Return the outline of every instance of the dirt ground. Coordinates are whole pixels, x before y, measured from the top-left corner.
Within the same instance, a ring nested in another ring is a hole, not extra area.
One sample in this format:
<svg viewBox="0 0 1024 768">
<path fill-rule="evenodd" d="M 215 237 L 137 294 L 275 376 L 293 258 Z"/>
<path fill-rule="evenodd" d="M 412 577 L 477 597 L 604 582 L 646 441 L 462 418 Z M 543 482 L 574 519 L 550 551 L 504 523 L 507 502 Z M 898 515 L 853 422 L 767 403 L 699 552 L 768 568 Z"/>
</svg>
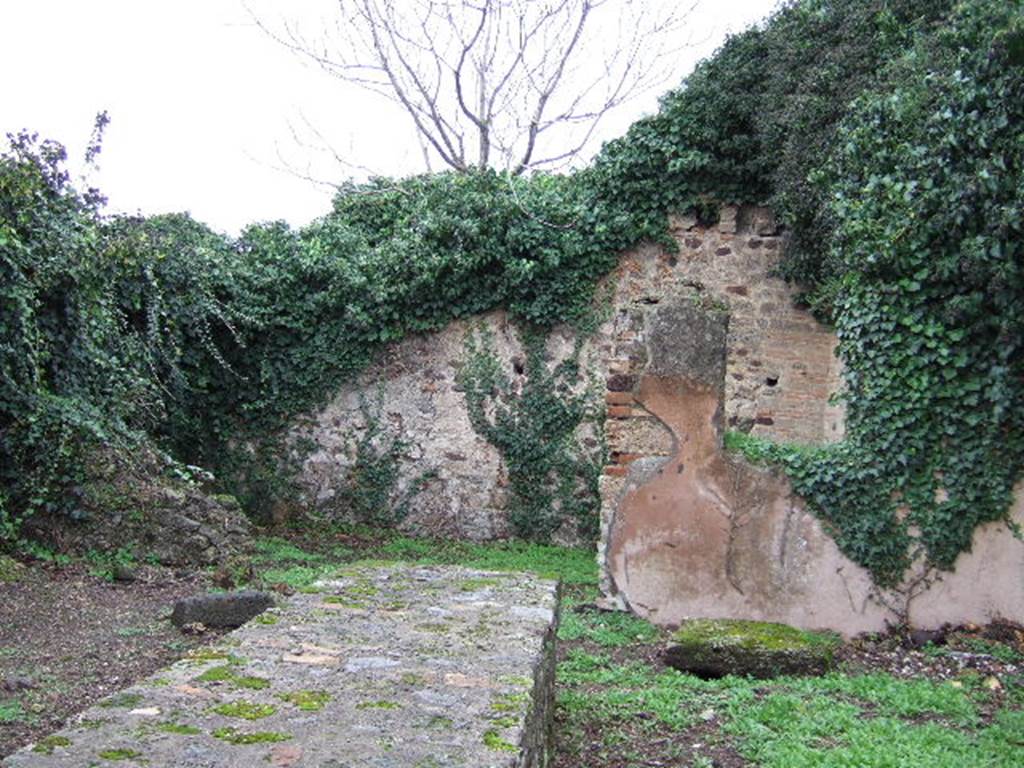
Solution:
<svg viewBox="0 0 1024 768">
<path fill-rule="evenodd" d="M 113 692 L 183 656 L 188 650 L 215 639 L 210 632 L 200 636 L 183 635 L 167 620 L 174 601 L 206 589 L 202 578 L 161 568 L 138 567 L 131 581 L 111 582 L 90 573 L 84 565 L 53 568 L 35 566 L 22 570 L 16 583 L 0 583 L 0 757 L 59 728 L 68 717 Z"/>
</svg>

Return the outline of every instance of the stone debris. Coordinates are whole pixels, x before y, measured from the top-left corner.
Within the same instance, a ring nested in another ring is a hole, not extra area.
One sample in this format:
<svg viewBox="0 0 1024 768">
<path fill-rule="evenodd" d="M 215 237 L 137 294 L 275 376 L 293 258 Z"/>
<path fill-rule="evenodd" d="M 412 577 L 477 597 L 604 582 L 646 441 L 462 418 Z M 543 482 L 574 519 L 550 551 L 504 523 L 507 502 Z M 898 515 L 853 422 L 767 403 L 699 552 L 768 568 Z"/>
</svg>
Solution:
<svg viewBox="0 0 1024 768">
<path fill-rule="evenodd" d="M 248 590 L 231 593 L 215 593 L 191 597 L 177 602 L 171 616 L 171 621 L 176 627 L 183 628 L 189 625 L 201 624 L 205 627 L 220 628 L 237 628 L 274 605 L 274 598 L 266 593 Z"/>
<path fill-rule="evenodd" d="M 35 752 L 31 744 L 0 762 L 1 768 L 84 767 L 117 761 L 154 768 L 248 768 L 259 765 L 330 768 L 542 768 L 549 760 L 553 707 L 555 644 L 558 618 L 558 584 L 522 574 L 483 573 L 456 567 L 356 565 L 343 568 L 333 580 L 318 583 L 316 592 L 302 592 L 223 639 L 81 713 L 59 734 L 61 745 Z"/>
</svg>

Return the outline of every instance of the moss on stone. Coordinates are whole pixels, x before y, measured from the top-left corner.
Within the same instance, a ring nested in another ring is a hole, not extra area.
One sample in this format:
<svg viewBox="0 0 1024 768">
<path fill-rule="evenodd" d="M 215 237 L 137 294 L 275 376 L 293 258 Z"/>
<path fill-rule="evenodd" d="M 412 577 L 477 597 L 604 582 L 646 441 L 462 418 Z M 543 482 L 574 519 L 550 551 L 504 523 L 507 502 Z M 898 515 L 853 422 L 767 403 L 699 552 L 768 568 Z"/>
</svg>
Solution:
<svg viewBox="0 0 1024 768">
<path fill-rule="evenodd" d="M 137 706 L 143 699 L 143 695 L 138 693 L 119 693 L 99 703 L 99 707 L 110 708 L 127 708 Z"/>
<path fill-rule="evenodd" d="M 195 726 L 168 721 L 157 725 L 157 730 L 167 733 L 183 735 L 196 735 L 201 733 L 201 729 Z"/>
<path fill-rule="evenodd" d="M 501 580 L 496 578 L 470 578 L 464 580 L 459 583 L 460 590 L 466 592 L 471 592 L 490 587 L 501 585 Z"/>
<path fill-rule="evenodd" d="M 342 595 L 328 595 L 323 598 L 323 602 L 325 603 L 353 609 L 366 609 L 368 606 L 366 602 L 358 600 Z"/>
<path fill-rule="evenodd" d="M 491 729 L 485 732 L 483 736 L 483 743 L 488 749 L 506 752 L 513 752 L 518 751 L 517 747 L 503 739 L 497 730 Z"/>
<path fill-rule="evenodd" d="M 262 677 L 241 675 L 237 673 L 228 665 L 224 665 L 210 668 L 194 679 L 197 682 L 212 683 L 224 682 L 238 688 L 253 690 L 263 690 L 270 686 L 270 681 Z"/>
<path fill-rule="evenodd" d="M 526 693 L 507 693 L 495 697 L 491 704 L 491 709 L 496 712 L 502 713 L 519 711 L 527 699 Z"/>
<path fill-rule="evenodd" d="M 364 710 L 367 709 L 380 709 L 391 710 L 401 708 L 401 704 L 397 702 L 385 700 L 374 700 L 376 701 L 364 702 L 356 705 L 356 709 Z"/>
<path fill-rule="evenodd" d="M 305 711 L 317 711 L 323 709 L 326 704 L 331 698 L 330 694 L 325 691 L 307 690 L 300 690 L 300 691 L 278 694 L 278 698 L 293 705 L 299 709 Z"/>
<path fill-rule="evenodd" d="M 141 753 L 135 750 L 128 748 L 119 748 L 106 750 L 99 752 L 98 756 L 102 759 L 110 761 L 121 761 L 133 759 L 141 757 Z"/>
<path fill-rule="evenodd" d="M 200 664 L 212 661 L 220 661 L 233 666 L 239 666 L 245 663 L 245 659 L 222 649 L 205 648 L 194 650 L 188 654 L 184 661 L 193 664 Z"/>
<path fill-rule="evenodd" d="M 245 745 L 265 743 L 277 743 L 292 739 L 291 735 L 277 732 L 241 732 L 231 727 L 217 728 L 211 733 L 214 737 L 234 745 Z"/>
<path fill-rule="evenodd" d="M 841 640 L 835 634 L 802 630 L 783 624 L 742 620 L 721 619 L 717 620 L 693 620 L 685 622 L 673 636 L 673 640 L 678 643 L 697 643 L 703 645 L 728 646 L 748 648 L 764 648 L 774 650 L 798 650 L 806 648 L 827 648 L 835 651 L 841 644 Z"/>
<path fill-rule="evenodd" d="M 254 620 L 257 623 L 265 625 L 273 625 L 279 623 L 279 617 L 273 614 L 265 613 L 257 616 Z"/>
<path fill-rule="evenodd" d="M 212 707 L 211 711 L 226 717 L 239 718 L 249 720 L 255 720 L 264 718 L 273 715 L 276 711 L 276 707 L 269 704 L 263 704 L 245 701 L 236 701 L 222 704 Z"/>
<path fill-rule="evenodd" d="M 198 682 L 219 682 L 231 680 L 234 676 L 234 672 L 230 666 L 225 665 L 210 668 L 194 679 Z"/>
<path fill-rule="evenodd" d="M 66 737 L 58 735 L 52 735 L 46 737 L 37 743 L 32 749 L 33 752 L 48 755 L 52 754 L 55 749 L 59 747 L 67 747 L 72 744 L 71 740 Z"/>
<path fill-rule="evenodd" d="M 843 642 L 833 633 L 806 631 L 782 624 L 741 620 L 688 620 L 673 636 L 673 643 L 666 653 L 666 662 L 677 669 L 708 677 L 719 677 L 730 674 L 765 678 L 785 674 L 820 674 L 833 667 L 835 654 Z"/>
</svg>

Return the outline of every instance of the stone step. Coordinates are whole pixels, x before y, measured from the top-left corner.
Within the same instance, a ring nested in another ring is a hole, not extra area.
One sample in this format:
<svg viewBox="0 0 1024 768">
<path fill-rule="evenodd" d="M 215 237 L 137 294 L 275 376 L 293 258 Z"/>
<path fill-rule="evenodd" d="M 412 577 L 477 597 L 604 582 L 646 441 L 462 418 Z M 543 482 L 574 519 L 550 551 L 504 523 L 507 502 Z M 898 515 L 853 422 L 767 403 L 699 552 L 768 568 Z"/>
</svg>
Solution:
<svg viewBox="0 0 1024 768">
<path fill-rule="evenodd" d="M 369 565 L 344 568 L 334 580 L 318 583 L 316 592 L 297 594 L 206 649 L 82 712 L 63 730 L 2 760 L 3 768 L 143 765 L 153 768 L 249 768 L 253 766 L 343 768 L 542 768 L 547 762 L 551 728 L 559 585 L 527 575 L 483 572 L 454 567 Z"/>
</svg>

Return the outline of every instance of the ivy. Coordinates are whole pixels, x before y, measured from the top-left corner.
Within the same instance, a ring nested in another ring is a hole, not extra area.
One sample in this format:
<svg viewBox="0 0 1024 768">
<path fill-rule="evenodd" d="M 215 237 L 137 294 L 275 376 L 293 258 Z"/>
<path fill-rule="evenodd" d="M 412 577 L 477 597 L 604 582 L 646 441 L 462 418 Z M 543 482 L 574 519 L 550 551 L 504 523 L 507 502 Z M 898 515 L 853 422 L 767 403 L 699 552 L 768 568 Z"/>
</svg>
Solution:
<svg viewBox="0 0 1024 768">
<path fill-rule="evenodd" d="M 1020 3 L 978 1 L 959 4 L 946 26 L 924 37 L 878 75 L 887 87 L 861 93 L 835 128 L 835 147 L 809 178 L 829 227 L 825 254 L 815 267 L 811 288 L 834 315 L 846 386 L 847 436 L 839 445 L 810 450 L 732 437 L 731 442 L 751 459 L 780 464 L 827 525 L 846 554 L 869 569 L 879 586 L 897 586 L 915 560 L 932 569 L 951 570 L 981 524 L 1008 520 L 1014 486 L 1024 470 L 1024 232 L 1024 148 L 1019 127 L 1024 123 L 1024 73 L 1013 60 L 1014 43 L 1024 25 Z"/>
<path fill-rule="evenodd" d="M 494 348 L 493 336 L 486 326 L 467 334 L 459 382 L 465 393 L 468 414 L 474 429 L 499 451 L 508 470 L 510 497 L 507 516 L 515 536 L 545 542 L 569 521 L 583 538 L 595 539 L 599 525 L 600 497 L 598 483 L 606 458 L 603 437 L 603 410 L 593 378 L 588 381 L 580 369 L 580 354 L 585 334 L 579 334 L 572 353 L 560 362 L 549 363 L 545 333 L 529 325 L 518 333 L 524 352 L 521 376 L 509 376 Z"/>
</svg>

